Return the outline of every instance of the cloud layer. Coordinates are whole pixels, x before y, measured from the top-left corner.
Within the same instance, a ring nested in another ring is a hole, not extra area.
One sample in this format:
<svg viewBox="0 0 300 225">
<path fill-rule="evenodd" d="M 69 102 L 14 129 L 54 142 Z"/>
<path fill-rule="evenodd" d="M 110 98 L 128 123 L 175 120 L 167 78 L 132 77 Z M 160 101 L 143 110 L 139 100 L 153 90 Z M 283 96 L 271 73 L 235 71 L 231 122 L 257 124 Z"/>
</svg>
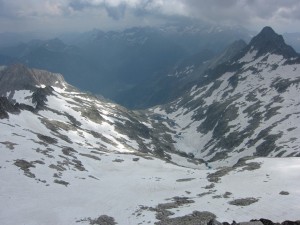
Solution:
<svg viewBox="0 0 300 225">
<path fill-rule="evenodd" d="M 252 29 L 258 29 L 263 26 L 268 25 L 273 26 L 282 31 L 293 31 L 299 31 L 300 19 L 300 0 L 251 0 L 189 0 L 42 0 L 0 0 L 0 33 L 6 30 L 21 29 L 25 30 L 36 29 L 42 29 L 43 25 L 55 29 L 55 24 L 58 29 L 89 29 L 93 27 L 105 28 L 114 27 L 123 27 L 135 25 L 149 25 L 160 22 L 166 22 L 172 18 L 190 18 L 219 24 L 240 25 Z"/>
</svg>

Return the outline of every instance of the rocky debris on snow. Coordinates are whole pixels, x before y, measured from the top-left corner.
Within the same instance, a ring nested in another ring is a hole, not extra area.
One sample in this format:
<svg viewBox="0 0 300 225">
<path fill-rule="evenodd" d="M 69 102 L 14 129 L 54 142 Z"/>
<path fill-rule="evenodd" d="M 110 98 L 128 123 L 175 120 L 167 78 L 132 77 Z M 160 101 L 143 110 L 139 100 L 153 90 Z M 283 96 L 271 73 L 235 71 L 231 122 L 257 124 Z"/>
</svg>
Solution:
<svg viewBox="0 0 300 225">
<path fill-rule="evenodd" d="M 223 198 L 230 198 L 228 197 L 232 195 L 232 193 L 230 192 L 226 192 L 223 194 Z"/>
<path fill-rule="evenodd" d="M 208 225 L 223 225 L 223 224 L 215 219 L 211 219 L 207 224 Z"/>
<path fill-rule="evenodd" d="M 176 182 L 186 182 L 194 180 L 196 178 L 185 178 L 181 179 L 177 179 Z"/>
<path fill-rule="evenodd" d="M 21 169 L 22 170 L 23 170 L 25 175 L 31 178 L 35 178 L 35 176 L 30 170 L 30 168 L 35 168 L 35 164 L 34 166 L 33 162 L 29 162 L 25 160 L 21 159 L 17 159 L 19 160 L 15 160 L 14 166 L 15 165 Z"/>
<path fill-rule="evenodd" d="M 211 197 L 213 198 L 228 198 L 233 194 L 230 192 L 226 192 L 222 195 L 215 195 Z M 214 192 L 210 192 L 210 194 L 212 193 Z M 200 196 L 199 194 L 198 196 Z"/>
<path fill-rule="evenodd" d="M 61 149 L 63 150 L 62 151 L 64 155 L 69 156 L 73 156 L 75 152 L 76 153 L 79 153 L 77 151 L 70 147 L 65 147 Z"/>
<path fill-rule="evenodd" d="M 96 156 L 91 154 L 81 153 L 79 155 L 89 158 L 100 161 L 102 159 Z"/>
<path fill-rule="evenodd" d="M 207 177 L 208 181 L 212 182 L 217 183 L 220 181 L 221 177 L 225 176 L 226 175 L 234 169 L 231 167 L 225 167 L 223 168 L 222 168 L 213 173 L 210 173 Z"/>
<path fill-rule="evenodd" d="M 17 104 L 14 104 L 9 101 L 6 97 L 0 97 L 0 119 L 5 119 L 9 118 L 8 112 L 11 113 L 15 114 L 20 113 L 20 109 L 19 109 Z"/>
<path fill-rule="evenodd" d="M 294 221 L 290 221 L 288 220 L 283 222 L 282 221 L 281 225 L 300 225 L 300 220 Z M 275 222 L 274 224 L 276 224 Z"/>
<path fill-rule="evenodd" d="M 214 173 L 210 173 L 207 177 L 208 181 L 212 182 L 217 183 L 221 180 L 221 178 L 229 173 L 234 170 L 240 168 L 239 172 L 246 171 L 244 170 L 252 171 L 260 168 L 260 163 L 256 162 L 246 162 L 249 160 L 254 159 L 254 157 L 245 157 L 240 159 L 239 159 L 237 163 L 232 167 L 225 167 L 221 168 L 215 172 Z"/>
<path fill-rule="evenodd" d="M 57 140 L 56 139 L 45 135 L 39 134 L 37 134 L 37 137 L 46 144 L 57 144 Z"/>
<path fill-rule="evenodd" d="M 212 213 L 204 211 L 204 212 L 195 211 L 191 214 L 179 217 L 172 218 L 168 218 L 161 221 L 154 223 L 157 225 L 175 225 L 179 224 L 192 225 L 204 225 L 208 224 L 209 221 L 216 218 L 216 216 Z"/>
<path fill-rule="evenodd" d="M 264 224 L 260 221 L 251 221 L 249 222 L 243 222 L 237 223 L 240 225 L 262 225 Z"/>
<path fill-rule="evenodd" d="M 154 208 L 155 207 L 140 206 L 140 209 L 136 211 L 138 217 L 139 216 L 140 216 L 144 210 L 151 211 L 156 213 L 156 219 L 160 221 L 154 223 L 158 225 L 185 224 L 189 225 L 190 224 L 199 224 L 199 223 L 203 218 L 207 218 L 209 217 L 206 222 L 215 217 L 216 216 L 211 213 L 207 212 L 202 212 L 194 211 L 192 214 L 181 217 L 171 218 L 169 217 L 175 214 L 169 210 L 174 209 L 180 207 L 180 206 L 189 204 L 194 203 L 194 201 L 187 197 L 181 197 L 177 196 L 170 199 L 166 199 L 168 200 L 172 200 L 172 202 L 163 203 L 159 204 Z M 205 224 L 207 223 L 203 223 L 203 225 Z"/>
<path fill-rule="evenodd" d="M 270 220 L 261 218 L 259 221 L 260 221 L 265 225 L 271 225 L 275 224 L 279 225 L 281 223 L 274 223 Z M 254 221 L 256 220 L 251 220 Z"/>
<path fill-rule="evenodd" d="M 278 194 L 283 195 L 289 195 L 289 192 L 285 191 L 282 191 Z"/>
<path fill-rule="evenodd" d="M 246 157 L 239 159 L 237 163 L 232 167 L 235 168 L 239 168 L 240 166 L 241 170 L 239 170 L 239 172 L 246 171 L 244 170 L 252 171 L 260 168 L 260 163 L 256 162 L 247 162 L 247 160 L 250 160 L 255 158 L 253 157 L 250 156 Z"/>
<path fill-rule="evenodd" d="M 212 183 L 204 187 L 204 189 L 212 189 L 216 186 L 214 185 L 216 184 Z"/>
<path fill-rule="evenodd" d="M 117 162 L 121 163 L 125 160 L 121 159 L 114 159 L 113 162 Z"/>
<path fill-rule="evenodd" d="M 199 197 L 201 197 L 212 194 L 216 191 L 214 190 L 209 190 L 211 191 L 201 193 L 196 195 Z"/>
<path fill-rule="evenodd" d="M 0 142 L 0 144 L 2 144 L 6 146 L 6 148 L 11 149 L 9 150 L 13 150 L 15 145 L 19 145 L 18 144 L 10 142 L 11 141 L 7 141 L 3 142 Z"/>
<path fill-rule="evenodd" d="M 86 222 L 88 221 L 90 225 L 114 225 L 118 224 L 116 223 L 114 218 L 106 215 L 103 215 L 99 216 L 99 217 L 95 219 L 87 218 L 76 221 L 77 223 Z"/>
<path fill-rule="evenodd" d="M 69 184 L 70 183 L 62 180 L 56 180 L 58 179 L 54 180 L 54 183 L 60 184 L 66 186 L 66 188 Z"/>
<path fill-rule="evenodd" d="M 113 225 L 117 224 L 114 219 L 113 217 L 110 217 L 106 215 L 103 215 L 101 216 L 96 219 L 91 219 L 90 222 L 91 225 Z"/>
<path fill-rule="evenodd" d="M 258 201 L 258 199 L 251 197 L 247 198 L 242 198 L 233 200 L 229 202 L 228 203 L 232 205 L 241 206 L 247 206 L 252 204 Z"/>
<path fill-rule="evenodd" d="M 211 219 L 207 224 L 208 225 L 300 225 L 300 220 L 295 221 L 291 221 L 287 220 L 281 223 L 275 222 L 271 222 L 273 221 L 266 219 L 262 218 L 258 220 L 252 220 L 248 222 L 241 222 L 237 223 L 236 221 L 233 221 L 231 224 L 227 222 L 223 222 L 223 223 L 220 222 L 215 219 Z"/>
</svg>

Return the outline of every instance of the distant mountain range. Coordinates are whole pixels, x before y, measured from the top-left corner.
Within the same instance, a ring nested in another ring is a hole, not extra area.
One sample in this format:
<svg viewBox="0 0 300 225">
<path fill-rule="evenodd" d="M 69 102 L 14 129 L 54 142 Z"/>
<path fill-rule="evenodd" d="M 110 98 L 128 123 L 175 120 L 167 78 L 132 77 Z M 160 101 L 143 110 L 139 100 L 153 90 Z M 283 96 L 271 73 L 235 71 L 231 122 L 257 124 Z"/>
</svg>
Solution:
<svg viewBox="0 0 300 225">
<path fill-rule="evenodd" d="M 250 33 L 242 28 L 236 29 L 224 27 L 201 25 L 176 24 L 168 25 L 157 28 L 148 27 L 132 28 L 121 31 L 104 32 L 100 30 L 94 30 L 90 32 L 75 35 L 71 38 L 63 38 L 64 42 L 59 38 L 44 41 L 36 40 L 9 47 L 1 47 L 0 52 L 0 64 L 21 63 L 31 67 L 47 70 L 63 74 L 66 80 L 73 85 L 83 90 L 102 95 L 130 108 L 138 108 L 151 106 L 162 103 L 160 99 L 160 90 L 153 89 L 150 95 L 159 96 L 148 100 L 145 96 L 149 91 L 149 82 L 153 86 L 159 77 L 164 77 L 188 59 L 199 57 L 198 62 L 209 60 L 231 43 L 239 39 L 250 40 Z M 132 92 L 144 97 L 134 102 L 132 96 Z"/>
</svg>

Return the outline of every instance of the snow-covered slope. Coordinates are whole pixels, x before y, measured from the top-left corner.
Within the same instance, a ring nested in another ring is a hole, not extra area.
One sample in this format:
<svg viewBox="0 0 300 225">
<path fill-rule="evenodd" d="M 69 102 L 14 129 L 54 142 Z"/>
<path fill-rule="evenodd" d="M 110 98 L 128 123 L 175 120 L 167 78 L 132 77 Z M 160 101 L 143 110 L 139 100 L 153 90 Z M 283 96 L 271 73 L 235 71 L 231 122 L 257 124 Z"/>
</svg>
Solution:
<svg viewBox="0 0 300 225">
<path fill-rule="evenodd" d="M 0 110 L 2 141 L 7 141 L 19 143 L 28 143 L 37 149 L 42 147 L 46 149 L 53 145 L 60 148 L 78 148 L 91 149 L 101 151 L 110 151 L 138 153 L 147 153 L 167 159 L 164 155 L 162 149 L 174 149 L 173 145 L 168 139 L 169 135 L 165 134 L 166 126 L 153 124 L 141 113 L 130 111 L 118 105 L 82 92 L 66 83 L 63 79 L 61 75 L 38 70 L 29 69 L 21 65 L 14 65 L 3 70 L 0 74 L 1 81 L 6 89 L 2 89 L 2 96 L 0 100 Z"/>
<path fill-rule="evenodd" d="M 60 75 L 34 70 L 18 65 L 1 69 L 0 74 L 0 84 L 5 81 L 6 90 L 1 93 L 0 108 L 0 224 L 7 225 L 21 224 L 32 225 L 98 224 L 102 225 L 119 224 L 206 224 L 212 218 L 222 221 L 248 221 L 252 219 L 267 218 L 277 222 L 299 219 L 300 183 L 300 159 L 295 157 L 281 157 L 288 155 L 295 156 L 299 154 L 299 131 L 297 127 L 299 106 L 298 71 L 297 55 L 288 59 L 280 54 L 260 53 L 250 45 L 235 59 L 228 64 L 209 72 L 207 84 L 197 85 L 183 97 L 173 103 L 146 111 L 130 111 L 118 105 L 82 92 L 66 83 Z M 238 68 L 235 73 L 227 68 Z M 252 157 L 241 158 L 248 155 L 257 155 Z M 274 158 L 268 156 L 281 156 Z"/>
<path fill-rule="evenodd" d="M 282 37 L 278 35 L 270 28 L 266 27 L 232 60 L 213 69 L 207 71 L 207 79 L 196 85 L 182 97 L 167 105 L 153 108 L 152 112 L 162 115 L 175 123 L 169 128 L 175 131 L 172 135 L 175 142 L 175 148 L 188 153 L 193 153 L 195 157 L 207 160 L 217 165 L 232 165 L 240 158 L 246 156 L 267 156 L 271 157 L 300 156 L 300 130 L 297 125 L 300 121 L 300 85 L 300 59 L 297 53 L 290 47 L 285 44 Z"/>
<path fill-rule="evenodd" d="M 299 186 L 300 162 L 298 158 L 263 158 L 249 161 L 247 165 L 242 165 L 231 170 L 224 169 L 219 172 L 179 167 L 160 160 L 113 153 L 104 153 L 98 154 L 94 157 L 87 157 L 71 151 L 65 154 L 59 149 L 55 148 L 43 157 L 26 145 L 16 145 L 11 149 L 1 146 L 0 193 L 0 220 L 3 225 L 25 224 L 29 225 L 52 224 L 62 225 L 67 224 L 106 224 L 95 221 L 107 218 L 103 215 L 111 217 L 118 224 L 195 224 L 204 223 L 216 216 L 219 221 L 247 221 L 251 219 L 268 218 L 274 221 L 295 220 L 299 219 Z M 79 161 L 81 165 L 73 166 Z M 83 149 L 76 149 L 78 153 Z M 60 164 L 55 160 L 59 158 Z"/>
</svg>

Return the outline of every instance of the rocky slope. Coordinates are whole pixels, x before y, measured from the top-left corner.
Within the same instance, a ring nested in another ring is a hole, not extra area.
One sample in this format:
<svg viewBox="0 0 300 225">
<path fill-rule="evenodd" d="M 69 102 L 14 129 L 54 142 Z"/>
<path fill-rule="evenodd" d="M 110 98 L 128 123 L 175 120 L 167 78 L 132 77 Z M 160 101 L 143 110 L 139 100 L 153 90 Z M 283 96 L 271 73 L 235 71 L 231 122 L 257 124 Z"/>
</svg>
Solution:
<svg viewBox="0 0 300 225">
<path fill-rule="evenodd" d="M 300 59 L 298 54 L 289 46 L 285 44 L 283 38 L 267 26 L 241 51 L 231 60 L 205 72 L 203 78 L 180 98 L 169 104 L 152 109 L 153 112 L 174 123 L 169 128 L 174 131 L 172 135 L 175 142 L 175 148 L 195 155 L 195 157 L 204 159 L 214 164 L 232 165 L 240 158 L 244 156 L 262 156 L 267 157 L 300 156 L 299 141 L 300 129 L 295 125 L 300 122 L 300 102 L 298 97 L 300 93 Z"/>
<path fill-rule="evenodd" d="M 173 149 L 172 143 L 168 141 L 168 135 L 163 132 L 167 129 L 164 125 L 151 124 L 145 116 L 137 112 L 130 111 L 116 104 L 111 103 L 104 99 L 97 98 L 89 94 L 82 92 L 65 82 L 62 75 L 34 69 L 30 69 L 22 65 L 14 65 L 0 70 L 1 110 L 1 118 L 7 120 L 7 124 L 2 122 L 3 130 L 9 131 L 4 126 L 11 127 L 9 132 L 25 136 L 33 136 L 30 140 L 34 143 L 38 143 L 42 146 L 47 146 L 47 140 L 57 145 L 74 148 L 81 146 L 100 149 L 107 151 L 143 152 L 158 155 L 164 149 Z M 20 122 L 19 118 L 25 119 Z M 72 139 L 70 136 L 70 131 L 72 134 Z M 164 158 L 163 154 L 159 155 Z M 164 138 L 160 138 L 161 134 Z"/>
</svg>

